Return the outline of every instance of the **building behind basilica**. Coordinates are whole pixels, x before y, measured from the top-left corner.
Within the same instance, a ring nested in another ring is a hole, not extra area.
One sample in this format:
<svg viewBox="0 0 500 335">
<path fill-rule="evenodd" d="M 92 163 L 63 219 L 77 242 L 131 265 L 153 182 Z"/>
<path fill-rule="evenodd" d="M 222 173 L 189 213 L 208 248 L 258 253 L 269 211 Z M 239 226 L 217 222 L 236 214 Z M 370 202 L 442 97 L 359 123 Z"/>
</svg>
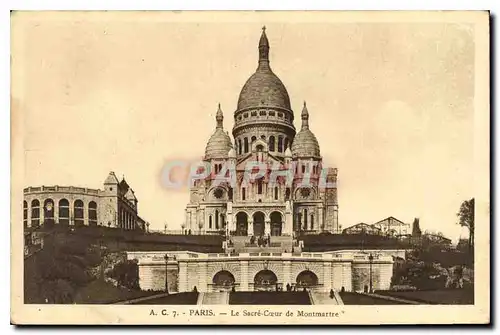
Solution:
<svg viewBox="0 0 500 335">
<path fill-rule="evenodd" d="M 286 87 L 270 67 L 269 54 L 269 42 L 263 27 L 258 47 L 258 67 L 243 86 L 234 115 L 233 140 L 223 128 L 223 113 L 219 105 L 216 115 L 216 127 L 206 146 L 204 160 L 210 170 L 209 177 L 195 181 L 190 193 L 190 201 L 186 209 L 186 219 L 187 229 L 211 232 L 223 230 L 238 236 L 277 236 L 284 235 L 291 236 L 295 233 L 317 233 L 325 231 L 339 234 L 337 190 L 336 186 L 324 187 L 320 184 L 322 179 L 334 186 L 337 180 L 337 169 L 323 167 L 319 143 L 309 126 L 309 112 L 305 102 L 302 109 L 300 129 L 297 133 L 294 123 L 294 115 Z M 244 177 L 248 164 L 265 164 L 269 169 L 262 177 L 251 180 Z M 235 183 L 224 182 L 214 185 L 215 177 L 228 166 L 235 166 Z M 271 177 L 271 169 L 278 167 L 282 170 L 289 169 L 293 172 L 290 180 L 278 177 L 275 183 Z"/>
</svg>

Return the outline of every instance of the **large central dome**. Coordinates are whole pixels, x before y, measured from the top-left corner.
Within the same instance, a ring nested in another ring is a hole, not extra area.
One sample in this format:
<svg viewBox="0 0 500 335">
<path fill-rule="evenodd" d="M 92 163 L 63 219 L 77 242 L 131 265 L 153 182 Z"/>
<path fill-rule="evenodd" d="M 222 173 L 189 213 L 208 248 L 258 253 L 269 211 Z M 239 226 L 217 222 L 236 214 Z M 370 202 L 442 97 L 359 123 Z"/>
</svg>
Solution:
<svg viewBox="0 0 500 335">
<path fill-rule="evenodd" d="M 262 71 L 257 70 L 246 82 L 241 91 L 238 101 L 237 109 L 240 110 L 258 107 L 274 107 L 287 109 L 291 109 L 289 95 L 282 81 L 270 70 Z"/>
<path fill-rule="evenodd" d="M 281 108 L 291 110 L 289 95 L 283 83 L 272 71 L 269 64 L 269 43 L 264 29 L 259 42 L 259 64 L 255 73 L 247 80 L 240 93 L 238 101 L 237 111 L 251 108 L 272 107 Z"/>
</svg>

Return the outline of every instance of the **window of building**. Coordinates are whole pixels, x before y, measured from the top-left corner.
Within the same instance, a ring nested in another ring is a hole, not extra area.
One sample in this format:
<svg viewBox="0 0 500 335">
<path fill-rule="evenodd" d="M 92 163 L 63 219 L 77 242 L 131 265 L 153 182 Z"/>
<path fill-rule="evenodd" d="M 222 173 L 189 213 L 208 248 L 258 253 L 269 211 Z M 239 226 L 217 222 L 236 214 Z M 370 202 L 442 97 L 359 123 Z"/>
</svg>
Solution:
<svg viewBox="0 0 500 335">
<path fill-rule="evenodd" d="M 244 118 L 248 118 L 248 113 L 244 113 L 243 116 Z"/>
<path fill-rule="evenodd" d="M 242 188 L 242 200 L 246 200 L 246 189 L 244 188 Z"/>
<path fill-rule="evenodd" d="M 61 199 L 59 202 L 59 224 L 65 225 L 69 225 L 69 220 L 70 216 L 69 211 L 69 201 L 66 199 Z"/>
<path fill-rule="evenodd" d="M 82 200 L 76 200 L 74 203 L 74 223 L 76 226 L 80 226 L 84 225 L 84 204 Z"/>
<path fill-rule="evenodd" d="M 28 205 L 26 201 L 23 201 L 23 226 L 26 228 L 28 225 Z"/>
<path fill-rule="evenodd" d="M 308 230 L 308 224 L 307 226 L 308 220 L 307 209 L 304 209 L 304 229 L 307 230 Z"/>
<path fill-rule="evenodd" d="M 97 224 L 97 206 L 96 202 L 92 201 L 89 204 L 88 213 L 89 225 L 94 226 L 98 225 Z"/>
<path fill-rule="evenodd" d="M 242 143 L 240 138 L 238 141 L 238 152 L 241 156 L 242 152 Z"/>
<path fill-rule="evenodd" d="M 256 111 L 252 111 L 254 112 L 251 112 L 251 116 L 257 116 L 257 112 Z"/>
<path fill-rule="evenodd" d="M 251 139 L 251 143 L 255 142 L 257 138 L 254 136 L 252 136 Z"/>
<path fill-rule="evenodd" d="M 310 229 L 313 230 L 314 230 L 314 216 L 312 213 L 310 216 Z"/>
<path fill-rule="evenodd" d="M 279 153 L 283 152 L 283 138 L 284 137 L 280 136 L 278 138 L 278 152 L 281 152 Z"/>
<path fill-rule="evenodd" d="M 275 112 L 273 111 L 269 111 L 269 116 L 275 116 Z"/>
<path fill-rule="evenodd" d="M 274 196 L 275 200 L 278 200 L 278 191 L 279 191 L 278 187 L 275 187 L 274 190 L 275 198 Z"/>
<path fill-rule="evenodd" d="M 212 229 L 212 215 L 209 215 L 209 229 Z"/>
<path fill-rule="evenodd" d="M 248 153 L 249 149 L 248 151 L 249 148 L 248 143 L 248 138 L 245 137 L 244 140 L 244 152 L 247 153 Z"/>
<path fill-rule="evenodd" d="M 288 138 L 285 138 L 284 141 L 284 152 L 288 147 Z"/>
<path fill-rule="evenodd" d="M 270 151 L 274 152 L 275 150 L 275 138 L 274 136 L 270 136 L 269 139 L 269 151 Z"/>
<path fill-rule="evenodd" d="M 278 117 L 281 118 L 283 118 L 283 113 L 278 113 Z"/>
<path fill-rule="evenodd" d="M 257 192 L 259 195 L 263 193 L 263 184 L 262 179 L 259 179 L 257 184 L 258 192 Z"/>
<path fill-rule="evenodd" d="M 217 209 L 215 212 L 215 229 L 218 230 L 219 228 L 219 213 Z"/>
</svg>

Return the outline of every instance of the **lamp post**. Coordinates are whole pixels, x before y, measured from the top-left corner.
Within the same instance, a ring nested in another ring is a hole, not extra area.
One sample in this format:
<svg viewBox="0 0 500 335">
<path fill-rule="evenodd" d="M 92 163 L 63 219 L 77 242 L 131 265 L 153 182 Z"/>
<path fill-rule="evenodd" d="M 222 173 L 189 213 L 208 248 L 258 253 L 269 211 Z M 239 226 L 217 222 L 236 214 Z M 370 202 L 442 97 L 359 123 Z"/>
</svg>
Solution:
<svg viewBox="0 0 500 335">
<path fill-rule="evenodd" d="M 369 293 L 373 293 L 373 289 L 372 272 L 372 268 L 373 256 L 370 252 L 369 259 L 370 270 L 369 277 L 370 275 L 369 280 L 370 280 L 369 285 Z"/>
<path fill-rule="evenodd" d="M 165 254 L 164 258 L 165 260 L 165 293 L 168 294 L 168 262 L 168 254 Z"/>
</svg>

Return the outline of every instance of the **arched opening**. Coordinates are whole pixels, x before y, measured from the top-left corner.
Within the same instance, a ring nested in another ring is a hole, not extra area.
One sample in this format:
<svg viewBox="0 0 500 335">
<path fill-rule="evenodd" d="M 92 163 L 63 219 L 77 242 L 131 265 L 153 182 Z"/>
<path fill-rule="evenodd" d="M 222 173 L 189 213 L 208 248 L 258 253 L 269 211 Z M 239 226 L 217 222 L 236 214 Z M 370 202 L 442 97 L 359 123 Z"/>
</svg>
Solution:
<svg viewBox="0 0 500 335">
<path fill-rule="evenodd" d="M 269 139 L 269 151 L 274 152 L 275 150 L 275 138 L 274 136 L 270 136 Z"/>
<path fill-rule="evenodd" d="M 242 189 L 242 200 L 246 200 L 246 190 L 244 186 Z"/>
<path fill-rule="evenodd" d="M 89 204 L 88 213 L 89 225 L 92 226 L 97 226 L 97 206 L 96 202 L 92 201 Z"/>
<path fill-rule="evenodd" d="M 39 200 L 35 199 L 31 201 L 31 226 L 34 227 L 38 227 L 40 224 L 40 204 Z"/>
<path fill-rule="evenodd" d="M 284 151 L 288 148 L 289 144 L 288 142 L 288 138 L 285 138 L 284 141 Z"/>
<path fill-rule="evenodd" d="M 44 224 L 47 225 L 53 225 L 54 223 L 54 210 L 55 212 L 54 205 L 54 201 L 51 199 L 46 199 L 44 202 Z"/>
<path fill-rule="evenodd" d="M 279 190 L 278 186 L 277 188 L 276 186 L 274 189 L 274 199 L 277 200 L 278 200 Z"/>
<path fill-rule="evenodd" d="M 278 138 L 278 152 L 280 152 L 280 153 L 284 151 L 283 148 L 283 138 L 284 137 L 280 136 Z"/>
<path fill-rule="evenodd" d="M 276 276 L 274 272 L 271 271 L 266 269 L 267 270 L 262 270 L 257 273 L 254 278 L 254 290 L 257 291 L 264 291 L 275 290 L 276 285 L 278 281 Z"/>
<path fill-rule="evenodd" d="M 314 216 L 312 213 L 310 216 L 310 230 L 314 230 L 315 229 L 314 226 Z"/>
<path fill-rule="evenodd" d="M 59 224 L 65 225 L 69 225 L 69 216 L 70 218 L 69 209 L 69 201 L 66 199 L 61 199 L 59 202 Z"/>
<path fill-rule="evenodd" d="M 282 233 L 282 217 L 281 213 L 277 212 L 272 212 L 270 216 L 271 227 L 271 235 L 274 236 L 280 236 Z"/>
<path fill-rule="evenodd" d="M 257 136 L 252 136 L 251 139 L 251 143 L 255 142 L 257 138 L 255 137 Z"/>
<path fill-rule="evenodd" d="M 244 212 L 240 212 L 236 214 L 236 235 L 239 236 L 246 236 L 248 233 L 248 215 Z"/>
<path fill-rule="evenodd" d="M 242 152 L 242 143 L 240 138 L 238 141 L 238 152 L 241 156 Z"/>
<path fill-rule="evenodd" d="M 285 200 L 289 200 L 290 198 L 290 192 L 291 194 L 290 188 L 286 188 L 285 195 Z"/>
<path fill-rule="evenodd" d="M 264 236 L 265 230 L 265 217 L 264 213 L 261 212 L 257 212 L 253 214 L 253 232 L 254 236 Z"/>
<path fill-rule="evenodd" d="M 212 229 L 212 215 L 209 215 L 209 229 Z"/>
<path fill-rule="evenodd" d="M 306 230 L 307 232 L 308 228 L 308 220 L 307 209 L 304 209 L 304 230 Z"/>
<path fill-rule="evenodd" d="M 23 225 L 25 229 L 28 225 L 28 205 L 26 201 L 23 201 Z"/>
<path fill-rule="evenodd" d="M 75 226 L 83 226 L 84 224 L 84 204 L 82 200 L 76 200 L 74 203 L 74 222 Z"/>
<path fill-rule="evenodd" d="M 264 150 L 264 146 L 260 144 L 256 146 L 257 153 L 258 152 L 262 152 Z"/>
<path fill-rule="evenodd" d="M 231 272 L 225 270 L 221 270 L 214 275 L 212 282 L 215 286 L 223 287 L 228 288 L 232 288 L 235 284 L 235 278 Z"/>
<path fill-rule="evenodd" d="M 313 287 L 318 285 L 318 278 L 316 274 L 309 270 L 306 270 L 299 273 L 296 279 L 296 285 L 299 287 L 304 287 L 308 288 Z"/>
<path fill-rule="evenodd" d="M 263 192 L 263 182 L 262 178 L 257 181 L 257 194 L 261 195 Z"/>
<path fill-rule="evenodd" d="M 244 152 L 247 153 L 248 153 L 249 149 L 248 137 L 247 139 L 245 136 L 244 141 Z"/>
</svg>

